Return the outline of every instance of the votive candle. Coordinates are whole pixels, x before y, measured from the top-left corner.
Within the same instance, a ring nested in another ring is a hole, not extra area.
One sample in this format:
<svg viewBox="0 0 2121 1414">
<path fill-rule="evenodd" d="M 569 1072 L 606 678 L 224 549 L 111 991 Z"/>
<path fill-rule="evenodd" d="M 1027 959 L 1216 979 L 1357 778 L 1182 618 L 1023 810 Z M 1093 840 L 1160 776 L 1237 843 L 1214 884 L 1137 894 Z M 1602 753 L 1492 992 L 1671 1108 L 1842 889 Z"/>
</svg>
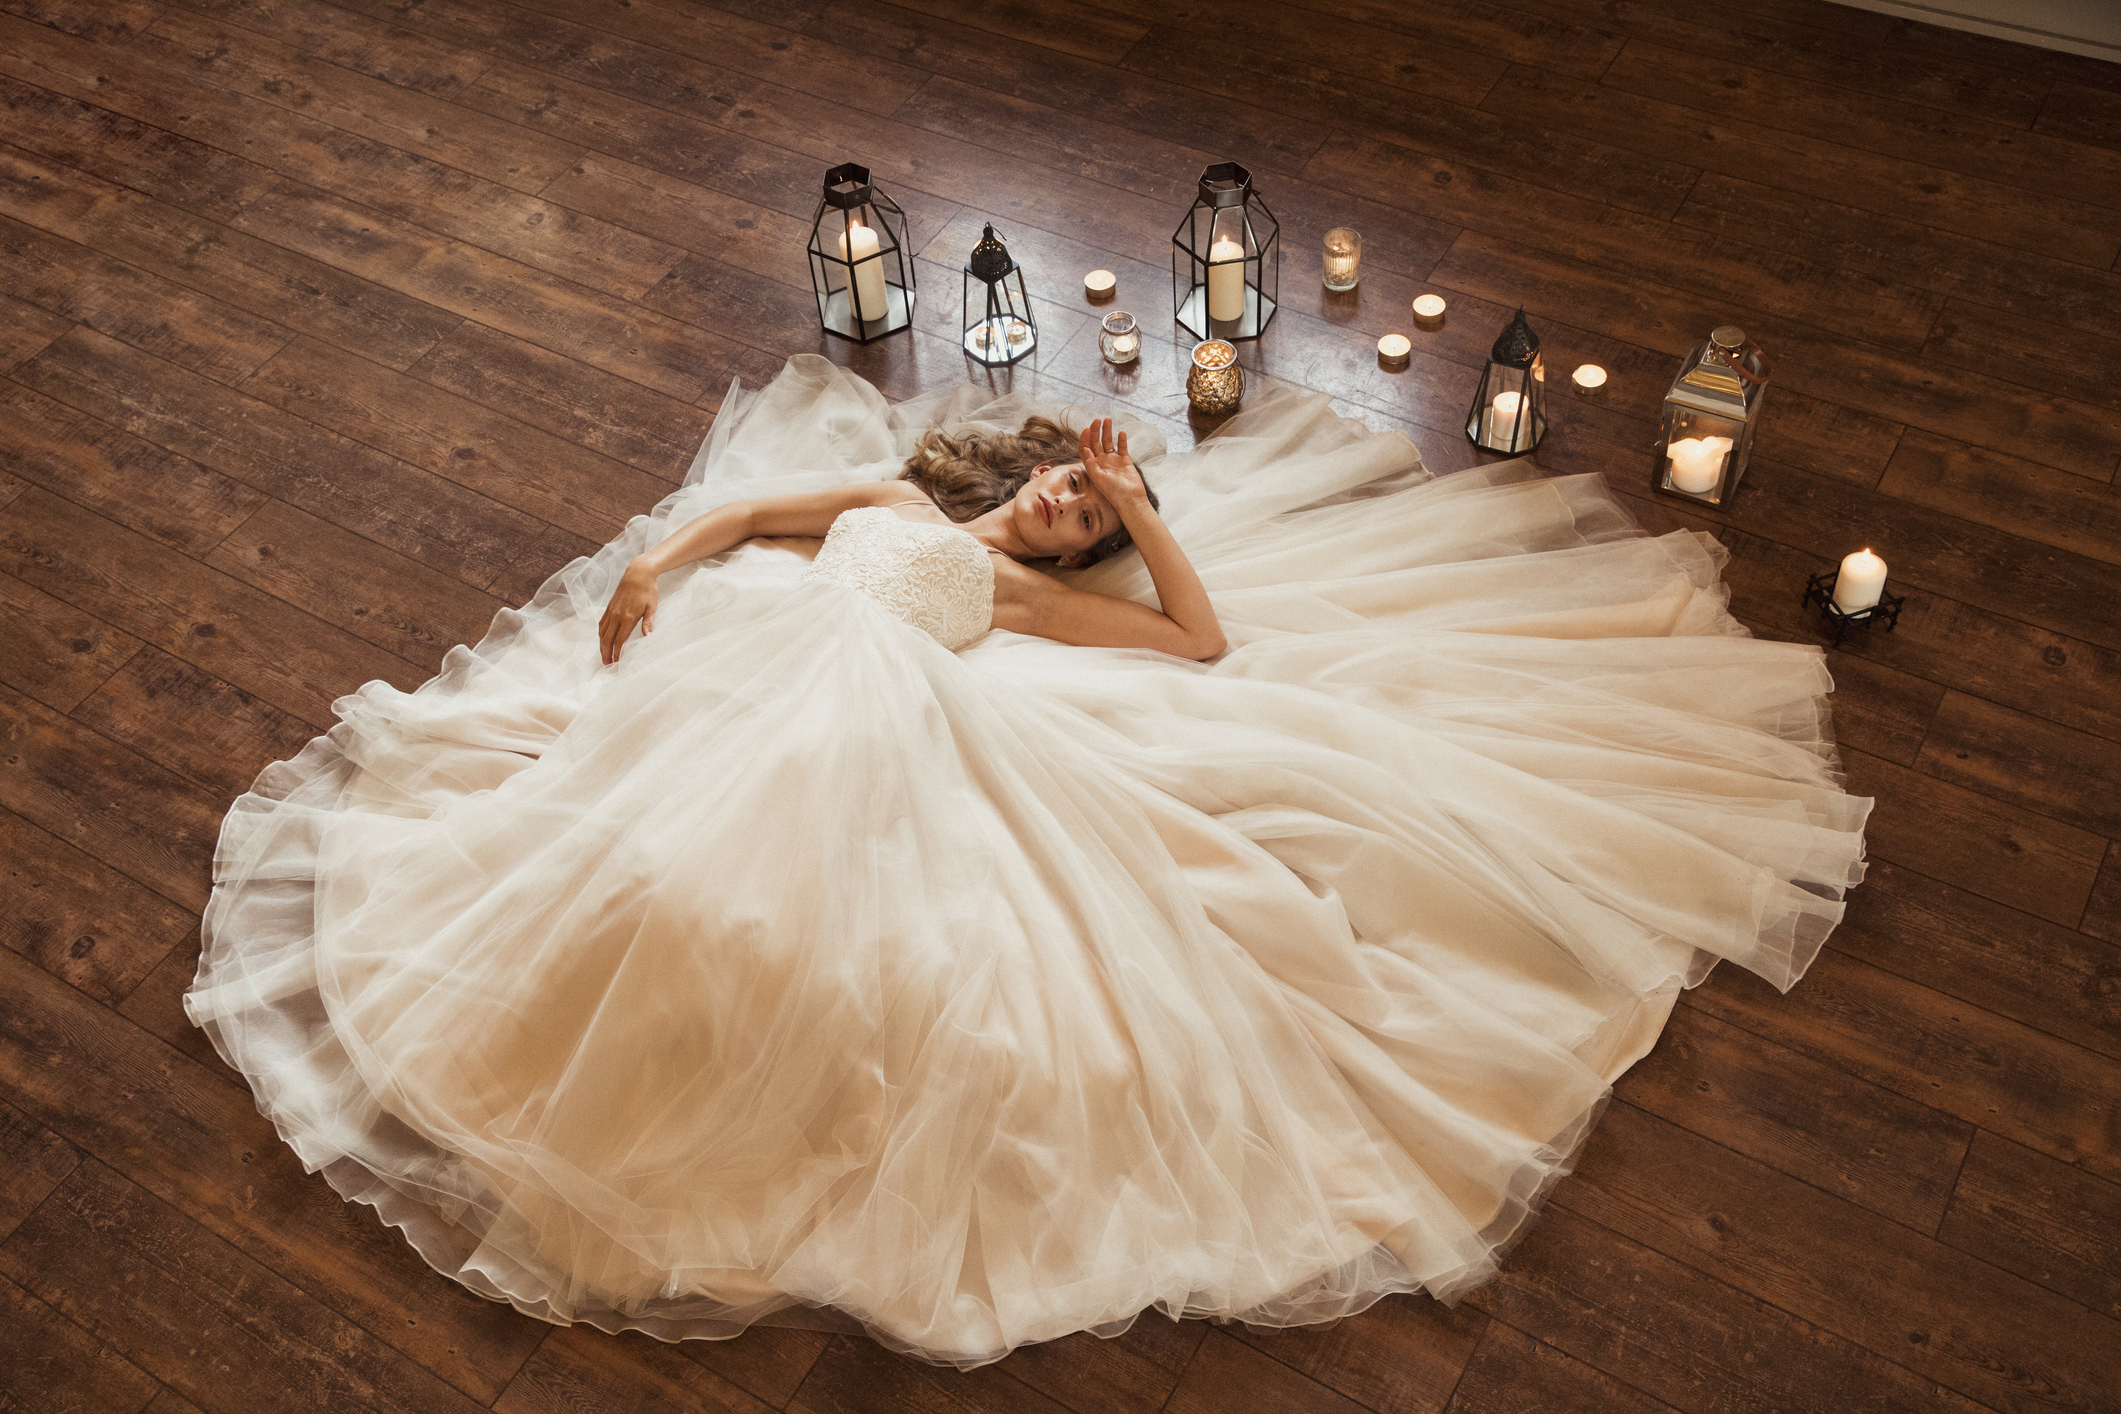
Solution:
<svg viewBox="0 0 2121 1414">
<path fill-rule="evenodd" d="M 1353 228 L 1334 228 L 1324 238 L 1322 261 L 1323 283 L 1328 290 L 1343 291 L 1355 288 L 1359 282 L 1359 270 L 1362 248 L 1362 237 Z"/>
<path fill-rule="evenodd" d="M 1425 330 L 1434 330 L 1442 327 L 1446 310 L 1446 303 L 1441 297 L 1431 294 L 1426 294 L 1413 300 L 1412 310 L 1417 326 Z"/>
<path fill-rule="evenodd" d="M 1882 597 L 1888 567 L 1884 561 L 1867 547 L 1843 558 L 1835 583 L 1833 596 L 1835 607 L 1846 615 L 1875 607 Z"/>
<path fill-rule="evenodd" d="M 1608 381 L 1608 375 L 1605 369 L 1595 364 L 1585 364 L 1576 368 L 1571 376 L 1576 391 L 1583 395 L 1594 395 L 1603 391 Z"/>
<path fill-rule="evenodd" d="M 1377 346 L 1380 359 L 1388 365 L 1396 366 L 1404 364 L 1410 359 L 1411 341 L 1404 335 L 1393 333 L 1381 337 Z"/>
</svg>

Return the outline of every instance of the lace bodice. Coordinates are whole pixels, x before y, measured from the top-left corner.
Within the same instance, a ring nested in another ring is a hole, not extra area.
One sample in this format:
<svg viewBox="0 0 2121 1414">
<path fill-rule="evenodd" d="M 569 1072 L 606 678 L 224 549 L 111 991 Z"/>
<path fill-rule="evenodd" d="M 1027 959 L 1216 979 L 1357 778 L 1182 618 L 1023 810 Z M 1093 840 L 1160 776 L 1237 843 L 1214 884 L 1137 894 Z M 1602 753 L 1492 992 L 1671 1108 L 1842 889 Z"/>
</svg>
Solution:
<svg viewBox="0 0 2121 1414">
<path fill-rule="evenodd" d="M 952 526 L 907 520 L 887 507 L 858 507 L 839 514 L 808 572 L 861 590 L 895 617 L 927 632 L 952 652 L 965 647 L 988 631 L 993 620 L 994 571 L 988 552 L 970 533 Z"/>
</svg>

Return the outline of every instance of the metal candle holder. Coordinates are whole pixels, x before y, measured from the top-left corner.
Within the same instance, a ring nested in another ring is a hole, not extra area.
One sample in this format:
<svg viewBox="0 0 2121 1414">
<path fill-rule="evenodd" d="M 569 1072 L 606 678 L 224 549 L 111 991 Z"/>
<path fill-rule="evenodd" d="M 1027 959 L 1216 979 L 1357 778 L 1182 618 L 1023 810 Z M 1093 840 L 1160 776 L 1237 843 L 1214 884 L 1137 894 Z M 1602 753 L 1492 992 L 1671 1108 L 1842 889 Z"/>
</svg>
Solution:
<svg viewBox="0 0 2121 1414">
<path fill-rule="evenodd" d="M 1876 604 L 1858 611 L 1843 611 L 1834 603 L 1833 594 L 1839 575 L 1839 567 L 1810 576 L 1803 598 L 1804 605 L 1818 606 L 1834 629 L 1834 646 L 1839 647 L 1848 629 L 1865 627 L 1882 622 L 1887 632 L 1894 631 L 1905 597 L 1884 592 Z"/>
</svg>

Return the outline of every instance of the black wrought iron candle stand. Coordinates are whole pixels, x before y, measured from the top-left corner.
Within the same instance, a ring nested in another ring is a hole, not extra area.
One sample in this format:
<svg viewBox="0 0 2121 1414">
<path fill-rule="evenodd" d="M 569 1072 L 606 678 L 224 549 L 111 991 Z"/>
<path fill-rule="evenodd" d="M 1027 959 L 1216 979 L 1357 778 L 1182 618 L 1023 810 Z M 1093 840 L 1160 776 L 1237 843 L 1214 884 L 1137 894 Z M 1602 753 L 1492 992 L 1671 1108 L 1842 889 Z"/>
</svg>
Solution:
<svg viewBox="0 0 2121 1414">
<path fill-rule="evenodd" d="M 1834 603 L 1833 592 L 1838 581 L 1839 567 L 1810 576 L 1803 598 L 1804 605 L 1817 605 L 1834 629 L 1834 646 L 1839 647 L 1847 631 L 1881 622 L 1889 633 L 1895 629 L 1905 597 L 1884 592 L 1876 604 L 1861 610 L 1843 611 Z"/>
</svg>

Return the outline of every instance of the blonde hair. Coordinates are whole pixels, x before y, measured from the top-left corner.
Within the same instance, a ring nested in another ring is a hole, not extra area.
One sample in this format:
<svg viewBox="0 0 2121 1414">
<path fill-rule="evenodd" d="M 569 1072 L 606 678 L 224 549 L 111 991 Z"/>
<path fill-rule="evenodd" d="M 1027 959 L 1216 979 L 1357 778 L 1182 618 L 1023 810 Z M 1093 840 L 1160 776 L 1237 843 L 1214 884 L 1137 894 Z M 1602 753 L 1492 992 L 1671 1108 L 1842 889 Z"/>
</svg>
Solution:
<svg viewBox="0 0 2121 1414">
<path fill-rule="evenodd" d="M 1017 433 L 968 431 L 956 434 L 934 427 L 922 435 L 899 478 L 912 482 L 953 521 L 966 522 L 1010 501 L 1042 464 L 1064 465 L 1078 461 L 1079 434 L 1050 419 L 1032 415 Z M 1089 551 L 1093 561 L 1127 548 L 1131 539 L 1124 526 Z M 1148 490 L 1152 506 L 1160 505 L 1154 490 Z"/>
</svg>

